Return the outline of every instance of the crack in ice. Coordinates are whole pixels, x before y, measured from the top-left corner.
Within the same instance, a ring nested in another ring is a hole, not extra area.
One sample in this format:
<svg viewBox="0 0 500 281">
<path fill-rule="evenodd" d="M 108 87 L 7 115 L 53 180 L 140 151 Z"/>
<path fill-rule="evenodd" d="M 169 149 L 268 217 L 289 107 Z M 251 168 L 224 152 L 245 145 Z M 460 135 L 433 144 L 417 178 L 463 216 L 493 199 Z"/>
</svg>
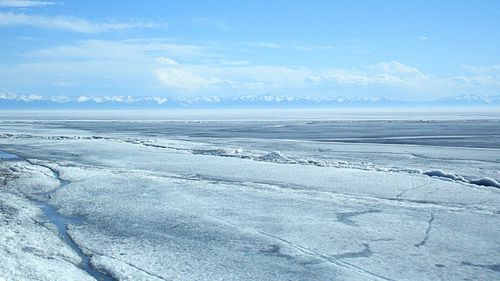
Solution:
<svg viewBox="0 0 500 281">
<path fill-rule="evenodd" d="M 349 270 L 353 270 L 363 275 L 369 275 L 369 276 L 377 279 L 389 281 L 393 281 L 394 280 L 354 265 L 350 263 L 340 260 L 345 257 L 338 258 L 335 256 L 330 256 L 306 247 L 299 245 L 287 240 L 272 234 L 262 231 L 241 226 L 221 218 L 209 215 L 208 216 L 216 220 L 220 221 L 224 223 L 232 226 L 236 228 L 244 230 L 248 232 L 253 232 L 279 241 L 295 249 L 304 254 L 315 257 L 330 263 L 339 267 L 344 268 Z M 369 250 L 370 254 L 371 256 L 371 250 Z"/>
<path fill-rule="evenodd" d="M 75 220 L 64 216 L 55 210 L 55 208 L 46 201 L 43 201 L 31 199 L 31 201 L 37 204 L 45 215 L 48 221 L 55 225 L 57 228 L 57 233 L 61 240 L 66 244 L 81 258 L 82 262 L 79 267 L 88 274 L 100 281 L 115 281 L 115 279 L 105 272 L 102 272 L 93 268 L 90 263 L 91 255 L 85 254 L 80 246 L 68 235 L 67 228 L 67 224 L 71 223 L 75 223 Z M 57 187 L 46 193 L 48 197 L 57 190 L 71 183 L 70 181 L 61 179 L 59 171 L 47 165 L 36 163 L 36 161 L 18 156 L 22 160 L 32 165 L 46 168 L 52 171 L 54 179 L 58 180 L 59 183 Z M 53 232 L 44 224 L 30 217 L 35 223 Z"/>
<path fill-rule="evenodd" d="M 338 213 L 334 214 L 336 215 L 338 221 L 348 225 L 354 226 L 358 226 L 358 224 L 350 218 L 357 216 L 365 214 L 378 213 L 382 211 L 378 210 L 368 210 L 366 211 L 360 211 L 348 212 Z"/>
<path fill-rule="evenodd" d="M 477 267 L 482 268 L 488 269 L 496 272 L 500 272 L 500 264 L 478 264 L 467 262 L 462 262 L 461 264 L 465 266 Z"/>
<path fill-rule="evenodd" d="M 429 220 L 427 228 L 425 232 L 425 236 L 423 240 L 415 245 L 415 247 L 419 247 L 424 246 L 427 242 L 428 241 L 430 232 L 432 228 L 432 224 L 434 220 L 434 216 L 432 212 Z"/>
</svg>

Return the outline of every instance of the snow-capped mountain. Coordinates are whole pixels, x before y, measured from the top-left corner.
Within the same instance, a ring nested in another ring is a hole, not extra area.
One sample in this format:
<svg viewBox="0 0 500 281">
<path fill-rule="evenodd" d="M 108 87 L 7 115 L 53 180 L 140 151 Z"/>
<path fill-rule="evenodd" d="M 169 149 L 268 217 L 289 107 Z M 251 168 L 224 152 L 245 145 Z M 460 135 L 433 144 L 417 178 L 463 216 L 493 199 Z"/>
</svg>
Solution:
<svg viewBox="0 0 500 281">
<path fill-rule="evenodd" d="M 10 93 L 0 94 L 0 109 L 89 109 L 108 108 L 112 109 L 129 108 L 224 108 L 313 108 L 372 107 L 413 106 L 500 106 L 500 96 L 484 96 L 466 95 L 428 101 L 408 101 L 396 100 L 380 97 L 363 98 L 357 97 L 319 97 L 297 96 L 274 96 L 270 95 L 252 96 L 235 96 L 219 97 L 215 96 L 199 97 L 173 97 L 151 96 L 142 97 L 132 96 L 59 96 L 44 97 L 32 94 L 28 95 L 21 95 Z"/>
</svg>

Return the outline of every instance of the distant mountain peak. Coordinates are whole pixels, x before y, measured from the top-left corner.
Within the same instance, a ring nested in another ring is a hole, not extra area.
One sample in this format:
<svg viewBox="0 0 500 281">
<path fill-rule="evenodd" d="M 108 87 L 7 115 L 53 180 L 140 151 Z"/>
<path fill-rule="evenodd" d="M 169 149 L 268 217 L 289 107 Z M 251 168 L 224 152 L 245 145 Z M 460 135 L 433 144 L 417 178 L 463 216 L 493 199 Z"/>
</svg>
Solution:
<svg viewBox="0 0 500 281">
<path fill-rule="evenodd" d="M 500 95 L 494 96 L 463 95 L 428 101 L 410 101 L 396 100 L 383 97 L 357 97 L 341 96 L 319 97 L 283 95 L 277 96 L 268 94 L 256 96 L 247 95 L 219 97 L 215 96 L 193 97 L 137 96 L 126 95 L 110 96 L 53 96 L 45 97 L 33 94 L 16 94 L 8 92 L 0 94 L 0 108 L 4 109 L 15 108 L 52 109 L 77 108 L 242 108 L 303 107 L 307 108 L 318 107 L 380 107 L 403 106 L 452 106 L 456 105 L 465 106 L 500 106 Z"/>
</svg>

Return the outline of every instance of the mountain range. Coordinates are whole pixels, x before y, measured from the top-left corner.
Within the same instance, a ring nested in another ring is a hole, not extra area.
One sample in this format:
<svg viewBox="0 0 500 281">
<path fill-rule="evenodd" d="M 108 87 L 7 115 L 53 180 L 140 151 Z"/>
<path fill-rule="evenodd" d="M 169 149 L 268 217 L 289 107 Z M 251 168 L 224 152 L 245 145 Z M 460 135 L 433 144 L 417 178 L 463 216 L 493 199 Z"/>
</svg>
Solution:
<svg viewBox="0 0 500 281">
<path fill-rule="evenodd" d="M 45 97 L 34 95 L 19 95 L 11 93 L 0 94 L 0 109 L 123 109 L 174 108 L 178 109 L 185 108 L 200 109 L 223 108 L 338 108 L 353 107 L 357 108 L 398 107 L 428 107 L 451 106 L 477 106 L 500 107 L 500 95 L 490 96 L 464 95 L 425 101 L 407 101 L 384 98 L 334 97 L 281 96 L 263 95 L 259 96 L 195 97 L 169 97 L 151 96 L 147 97 L 121 96 L 105 96 L 99 97 L 91 96 L 59 96 Z"/>
</svg>

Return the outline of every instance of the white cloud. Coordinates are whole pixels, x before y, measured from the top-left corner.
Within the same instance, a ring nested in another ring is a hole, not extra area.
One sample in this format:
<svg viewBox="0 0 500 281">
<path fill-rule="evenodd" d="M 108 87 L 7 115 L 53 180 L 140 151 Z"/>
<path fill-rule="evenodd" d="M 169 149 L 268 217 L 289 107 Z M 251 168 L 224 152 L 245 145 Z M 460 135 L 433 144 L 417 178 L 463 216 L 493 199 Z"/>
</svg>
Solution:
<svg viewBox="0 0 500 281">
<path fill-rule="evenodd" d="M 286 49 L 295 51 L 310 52 L 316 52 L 339 51 L 346 51 L 350 53 L 365 53 L 370 52 L 370 48 L 361 41 L 357 40 L 338 42 L 334 44 L 306 44 L 298 42 L 290 43 L 283 43 L 281 44 L 273 42 L 242 42 L 238 43 L 240 46 L 257 48 L 270 49 Z"/>
<path fill-rule="evenodd" d="M 429 78 L 417 69 L 395 61 L 352 69 L 331 68 L 327 69 L 313 69 L 302 67 L 267 65 L 252 65 L 248 60 L 229 60 L 221 59 L 215 56 L 217 64 L 202 63 L 215 50 L 202 46 L 175 44 L 160 40 L 136 40 L 111 41 L 105 40 L 91 40 L 79 41 L 72 45 L 67 45 L 48 48 L 25 54 L 26 57 L 40 61 L 49 61 L 66 69 L 77 69 L 83 77 L 82 70 L 89 72 L 100 73 L 106 70 L 114 73 L 105 74 L 105 77 L 114 77 L 118 80 L 120 75 L 132 76 L 132 73 L 154 73 L 154 78 L 164 89 L 200 91 L 205 89 L 226 92 L 226 90 L 252 92 L 282 91 L 313 88 L 318 87 L 332 88 L 346 86 L 366 87 L 372 85 L 416 87 Z M 74 76 L 66 79 L 74 82 Z M 181 59 L 184 63 L 180 65 L 177 59 Z"/>
<path fill-rule="evenodd" d="M 417 87 L 429 80 L 429 77 L 415 68 L 408 66 L 396 61 L 390 61 L 371 66 L 367 66 L 356 69 L 333 69 L 325 71 L 324 78 L 335 81 L 341 84 L 348 84 L 365 86 L 376 85 Z"/>
<path fill-rule="evenodd" d="M 0 7 L 20 8 L 37 7 L 43 6 L 54 5 L 58 3 L 50 1 L 45 1 L 25 0 L 0 0 Z"/>
<path fill-rule="evenodd" d="M 169 65 L 178 65 L 178 63 L 174 60 L 170 58 L 164 57 L 160 57 L 156 58 L 157 61 L 162 64 Z"/>
<path fill-rule="evenodd" d="M 488 66 L 478 66 L 466 65 L 462 66 L 463 68 L 469 72 L 469 73 L 462 75 L 457 76 L 452 78 L 452 80 L 459 81 L 467 85 L 481 85 L 500 86 L 500 64 L 496 64 Z"/>
<path fill-rule="evenodd" d="M 500 74 L 500 64 L 494 64 L 496 65 L 485 66 L 481 66 L 463 65 L 462 67 L 467 70 L 474 73 L 495 73 Z"/>
<path fill-rule="evenodd" d="M 198 90 L 220 86 L 219 90 L 230 89 L 237 91 L 276 91 L 305 89 L 319 87 L 334 87 L 352 86 L 361 87 L 376 86 L 417 88 L 428 82 L 430 78 L 415 68 L 407 66 L 399 62 L 393 61 L 356 69 L 337 69 L 317 70 L 300 67 L 270 66 L 243 65 L 227 66 L 175 65 L 167 68 L 157 69 L 155 73 L 160 82 L 167 88 Z"/>
<path fill-rule="evenodd" d="M 483 85 L 487 84 L 500 86 L 500 77 L 497 76 L 497 77 L 489 75 L 483 75 L 473 76 L 461 75 L 459 76 L 453 77 L 452 80 L 459 81 L 469 85 L 479 84 Z"/>
<path fill-rule="evenodd" d="M 37 28 L 45 28 L 66 30 L 74 32 L 91 34 L 104 32 L 138 28 L 150 28 L 157 27 L 158 24 L 143 22 L 117 22 L 97 23 L 91 22 L 81 18 L 64 16 L 52 16 L 54 17 L 8 12 L 10 13 L 0 13 L 0 26 L 17 26 L 21 25 L 25 26 L 29 26 Z"/>
<path fill-rule="evenodd" d="M 302 45 L 296 44 L 291 47 L 297 50 L 311 52 L 322 51 L 326 51 L 336 49 L 336 47 L 331 45 Z"/>
<path fill-rule="evenodd" d="M 91 99 L 90 97 L 84 96 L 80 96 L 79 98 L 78 96 L 77 102 L 85 102 Z"/>
<path fill-rule="evenodd" d="M 206 77 L 200 76 L 188 71 L 180 69 L 158 69 L 154 71 L 154 72 L 161 83 L 168 88 L 171 88 L 185 90 L 196 90 L 205 88 L 213 86 L 223 81 L 215 77 Z"/>
<path fill-rule="evenodd" d="M 417 68 L 408 66 L 401 63 L 397 61 L 391 61 L 389 62 L 385 62 L 377 64 L 376 67 L 384 72 L 395 74 L 403 74 L 421 75 L 421 73 Z"/>
<path fill-rule="evenodd" d="M 417 37 L 417 40 L 420 41 L 427 41 L 429 38 L 425 36 L 421 35 Z"/>
<path fill-rule="evenodd" d="M 121 94 L 125 92 L 134 95 L 207 95 L 260 95 L 267 93 L 274 95 L 286 95 L 290 93 L 309 93 L 313 95 L 380 96 L 403 98 L 442 97 L 453 94 L 480 94 L 482 90 L 485 95 L 498 93 L 500 82 L 500 66 L 496 65 L 483 67 L 471 66 L 464 66 L 465 74 L 454 77 L 438 77 L 424 73 L 417 68 L 397 61 L 390 61 L 372 65 L 349 68 L 316 68 L 276 65 L 256 65 L 246 60 L 230 60 L 216 53 L 219 49 L 209 46 L 175 44 L 169 39 L 136 39 L 132 40 L 92 40 L 78 41 L 73 44 L 48 48 L 25 54 L 23 63 L 0 65 L 0 77 L 10 77 L 0 81 L 4 88 L 27 92 L 37 91 L 41 85 L 47 87 L 47 83 L 51 84 L 50 93 L 71 93 L 84 96 L 96 96 Z M 27 81 L 26 76 L 33 77 Z"/>
<path fill-rule="evenodd" d="M 103 40 L 86 40 L 78 41 L 70 45 L 55 46 L 23 54 L 22 55 L 28 58 L 50 60 L 118 60 L 122 59 L 131 60 L 155 60 L 150 56 L 156 56 L 156 62 L 163 63 L 167 61 L 158 58 L 167 58 L 174 61 L 172 57 L 195 58 L 203 56 L 206 51 L 203 47 L 192 45 L 172 43 L 164 40 L 147 40 L 137 39 L 135 40 L 123 40 L 119 41 Z"/>
<path fill-rule="evenodd" d="M 230 66 L 238 66 L 249 65 L 251 62 L 247 60 L 223 60 L 219 62 L 221 65 Z"/>
<path fill-rule="evenodd" d="M 265 48 L 274 49 L 278 49 L 284 47 L 281 45 L 276 43 L 268 42 L 254 42 L 250 43 L 246 43 L 244 44 L 253 47 Z"/>
</svg>

